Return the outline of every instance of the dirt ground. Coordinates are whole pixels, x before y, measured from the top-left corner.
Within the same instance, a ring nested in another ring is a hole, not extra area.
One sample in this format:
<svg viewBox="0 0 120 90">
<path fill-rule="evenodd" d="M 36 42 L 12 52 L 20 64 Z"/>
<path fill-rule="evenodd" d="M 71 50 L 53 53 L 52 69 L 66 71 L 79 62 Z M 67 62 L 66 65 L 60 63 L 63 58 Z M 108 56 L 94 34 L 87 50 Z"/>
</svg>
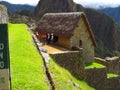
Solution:
<svg viewBox="0 0 120 90">
<path fill-rule="evenodd" d="M 56 53 L 65 51 L 69 51 L 68 50 L 59 46 L 55 45 L 44 45 L 43 47 L 47 49 L 48 53 Z"/>
</svg>

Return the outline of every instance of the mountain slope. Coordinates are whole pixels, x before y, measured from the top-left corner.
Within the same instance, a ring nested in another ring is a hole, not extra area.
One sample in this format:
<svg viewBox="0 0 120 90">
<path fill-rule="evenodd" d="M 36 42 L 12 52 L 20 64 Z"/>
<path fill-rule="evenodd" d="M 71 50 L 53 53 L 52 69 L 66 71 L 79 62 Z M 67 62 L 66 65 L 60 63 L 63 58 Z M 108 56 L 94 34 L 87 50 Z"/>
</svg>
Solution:
<svg viewBox="0 0 120 90">
<path fill-rule="evenodd" d="M 101 56 L 102 57 L 110 56 L 114 55 L 115 50 L 116 51 L 120 51 L 120 39 L 119 41 L 120 35 L 120 28 L 113 19 L 108 16 L 105 14 L 99 12 L 95 10 L 87 8 L 85 8 L 82 6 L 78 4 L 76 4 L 72 1 L 74 0 L 40 0 L 38 4 L 35 9 L 34 13 L 36 17 L 37 16 L 40 19 L 41 16 L 46 13 L 51 12 L 77 12 L 77 11 L 81 12 L 81 11 L 86 13 L 86 15 L 89 21 L 94 34 L 95 34 L 95 37 L 97 42 L 97 46 L 95 50 L 97 55 Z"/>
<path fill-rule="evenodd" d="M 40 17 L 45 13 L 54 12 L 52 13 L 57 12 L 70 12 L 75 11 L 76 7 L 76 6 L 73 1 L 74 0 L 40 0 L 38 4 L 35 8 L 34 15 L 38 17 L 39 16 Z"/>
<path fill-rule="evenodd" d="M 111 18 L 105 14 L 99 12 L 91 9 L 85 9 L 85 12 L 91 25 L 91 27 L 95 35 L 95 36 L 97 43 L 98 47 L 97 45 L 96 51 L 97 53 L 105 57 L 106 56 L 113 55 L 114 53 L 114 51 L 119 51 L 120 49 L 120 39 L 119 41 L 120 35 L 119 37 L 120 33 L 120 28 L 116 22 Z"/>
<path fill-rule="evenodd" d="M 32 12 L 34 11 L 34 6 L 26 5 L 16 4 L 12 4 L 8 2 L 4 1 L 1 1 L 0 3 L 4 4 L 7 8 L 10 13 L 13 13 L 17 11 L 28 10 Z"/>
<path fill-rule="evenodd" d="M 103 12 L 112 17 L 115 21 L 119 23 L 120 26 L 120 5 L 119 7 L 113 8 L 107 8 L 99 9 L 99 11 Z"/>
</svg>

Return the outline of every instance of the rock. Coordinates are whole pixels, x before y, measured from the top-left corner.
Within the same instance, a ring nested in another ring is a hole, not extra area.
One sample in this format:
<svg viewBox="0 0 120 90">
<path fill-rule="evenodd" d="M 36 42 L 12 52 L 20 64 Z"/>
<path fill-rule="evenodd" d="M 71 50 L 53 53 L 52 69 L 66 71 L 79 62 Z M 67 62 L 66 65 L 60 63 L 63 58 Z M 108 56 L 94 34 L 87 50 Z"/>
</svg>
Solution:
<svg viewBox="0 0 120 90">
<path fill-rule="evenodd" d="M 105 60 L 107 61 L 111 61 L 118 60 L 119 62 L 119 57 L 115 57 L 117 56 L 113 57 L 106 57 Z"/>
<path fill-rule="evenodd" d="M 45 62 L 48 63 L 49 63 L 50 59 L 50 55 L 49 57 L 48 53 L 41 52 L 42 56 L 43 57 Z"/>
<path fill-rule="evenodd" d="M 39 15 L 40 17 L 46 12 L 71 12 L 75 11 L 76 7 L 76 4 L 74 4 L 73 0 L 40 0 L 38 4 L 35 9 L 34 14 L 34 15 L 38 17 Z"/>
<path fill-rule="evenodd" d="M 7 9 L 4 5 L 0 4 L 0 23 L 4 24 L 2 23 L 8 23 L 8 16 Z"/>
<path fill-rule="evenodd" d="M 42 47 L 40 47 L 40 51 L 46 53 L 47 53 L 47 49 L 46 49 Z"/>
</svg>

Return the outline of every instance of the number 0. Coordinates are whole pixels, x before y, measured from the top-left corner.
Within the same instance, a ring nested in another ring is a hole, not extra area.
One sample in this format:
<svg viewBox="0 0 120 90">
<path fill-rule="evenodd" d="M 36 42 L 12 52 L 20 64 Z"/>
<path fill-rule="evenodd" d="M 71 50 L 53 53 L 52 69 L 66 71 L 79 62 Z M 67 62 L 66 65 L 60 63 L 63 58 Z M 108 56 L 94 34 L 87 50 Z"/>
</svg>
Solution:
<svg viewBox="0 0 120 90">
<path fill-rule="evenodd" d="M 4 62 L 2 60 L 0 63 L 0 68 L 3 69 L 4 67 Z"/>
</svg>

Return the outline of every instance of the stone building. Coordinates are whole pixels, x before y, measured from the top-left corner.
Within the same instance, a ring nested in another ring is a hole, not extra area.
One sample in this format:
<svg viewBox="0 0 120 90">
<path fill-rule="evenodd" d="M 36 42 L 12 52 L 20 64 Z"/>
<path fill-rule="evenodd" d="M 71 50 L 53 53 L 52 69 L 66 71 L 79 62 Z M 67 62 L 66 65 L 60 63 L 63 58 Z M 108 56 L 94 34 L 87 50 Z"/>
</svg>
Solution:
<svg viewBox="0 0 120 90">
<path fill-rule="evenodd" d="M 53 33 L 56 38 L 57 36 L 57 43 L 62 46 L 66 48 L 71 49 L 73 47 L 79 48 L 83 48 L 83 61 L 84 59 L 85 63 L 88 63 L 94 61 L 94 48 L 96 45 L 94 36 L 87 19 L 84 13 L 82 12 L 73 12 L 69 13 L 48 13 L 44 15 L 38 23 L 36 30 L 39 34 L 41 36 L 42 34 Z"/>
<path fill-rule="evenodd" d="M 4 5 L 0 4 L 0 24 L 3 23 L 1 24 L 5 23 L 8 23 L 8 14 L 7 9 Z"/>
</svg>

